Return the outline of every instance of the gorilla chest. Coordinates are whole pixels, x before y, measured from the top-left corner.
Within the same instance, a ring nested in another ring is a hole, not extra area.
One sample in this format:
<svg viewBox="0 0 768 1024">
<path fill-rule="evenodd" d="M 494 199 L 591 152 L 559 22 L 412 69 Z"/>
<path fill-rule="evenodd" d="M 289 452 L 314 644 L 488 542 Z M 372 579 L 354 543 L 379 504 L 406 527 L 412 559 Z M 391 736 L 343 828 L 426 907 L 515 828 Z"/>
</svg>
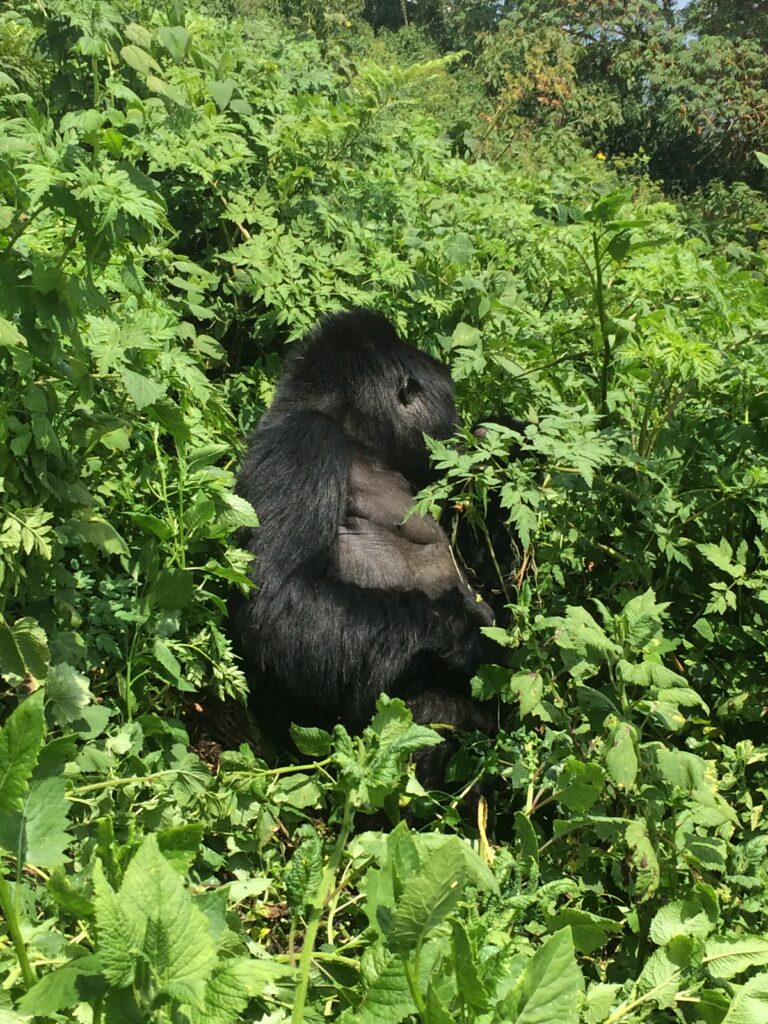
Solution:
<svg viewBox="0 0 768 1024">
<path fill-rule="evenodd" d="M 457 568 L 446 537 L 441 527 L 433 519 L 415 514 L 405 519 L 413 503 L 413 494 L 407 481 L 398 473 L 378 467 L 360 458 L 355 458 L 350 469 L 346 512 L 337 534 L 337 571 L 341 579 L 363 586 L 387 589 L 419 589 L 433 598 L 464 582 Z"/>
</svg>

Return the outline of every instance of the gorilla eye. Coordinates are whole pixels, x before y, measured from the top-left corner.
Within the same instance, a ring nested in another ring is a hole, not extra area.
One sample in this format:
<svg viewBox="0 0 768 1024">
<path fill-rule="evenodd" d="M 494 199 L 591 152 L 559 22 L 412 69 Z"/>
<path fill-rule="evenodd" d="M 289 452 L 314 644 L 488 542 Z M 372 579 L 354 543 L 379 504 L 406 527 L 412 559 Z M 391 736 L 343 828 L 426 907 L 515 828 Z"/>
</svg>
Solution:
<svg viewBox="0 0 768 1024">
<path fill-rule="evenodd" d="M 399 390 L 398 397 L 401 404 L 407 406 L 411 404 L 415 398 L 422 390 L 421 384 L 414 377 L 408 377 Z"/>
</svg>

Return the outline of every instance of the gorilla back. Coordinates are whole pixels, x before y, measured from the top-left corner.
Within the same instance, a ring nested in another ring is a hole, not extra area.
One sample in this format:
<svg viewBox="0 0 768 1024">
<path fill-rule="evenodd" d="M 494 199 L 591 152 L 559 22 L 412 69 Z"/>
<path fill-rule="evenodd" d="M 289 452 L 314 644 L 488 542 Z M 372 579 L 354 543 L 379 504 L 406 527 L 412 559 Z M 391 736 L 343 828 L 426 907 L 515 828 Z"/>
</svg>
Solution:
<svg viewBox="0 0 768 1024">
<path fill-rule="evenodd" d="M 481 662 L 494 659 L 494 647 L 478 630 L 493 619 L 489 608 L 478 599 L 457 567 L 444 532 L 434 520 L 415 515 L 405 519 L 416 491 L 433 477 L 422 434 L 442 439 L 452 434 L 457 420 L 451 378 L 445 366 L 400 339 L 385 317 L 364 309 L 325 318 L 289 355 L 273 403 L 252 435 L 236 491 L 253 504 L 260 526 L 243 532 L 240 542 L 256 555 L 251 573 L 257 588 L 249 595 L 233 594 L 230 605 L 231 626 L 250 681 L 254 709 L 268 728 L 282 732 L 291 721 L 328 728 L 339 721 L 355 731 L 368 723 L 381 692 L 407 699 L 418 720 L 449 723 L 463 728 L 483 726 L 487 718 L 470 697 L 468 682 Z"/>
</svg>

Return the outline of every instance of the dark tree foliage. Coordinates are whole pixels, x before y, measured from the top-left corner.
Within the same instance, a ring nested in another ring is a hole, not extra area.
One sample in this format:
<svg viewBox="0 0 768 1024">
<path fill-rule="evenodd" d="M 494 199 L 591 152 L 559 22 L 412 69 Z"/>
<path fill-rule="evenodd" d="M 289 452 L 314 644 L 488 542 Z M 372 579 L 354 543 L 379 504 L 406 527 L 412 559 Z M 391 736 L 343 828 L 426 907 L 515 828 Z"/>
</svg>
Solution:
<svg viewBox="0 0 768 1024">
<path fill-rule="evenodd" d="M 470 699 L 468 681 L 483 661 L 493 660 L 497 650 L 478 630 L 493 617 L 458 569 L 443 529 L 432 519 L 409 513 L 415 491 L 433 479 L 423 434 L 445 439 L 457 426 L 450 374 L 439 362 L 399 339 L 390 323 L 378 313 L 358 310 L 326 318 L 289 356 L 272 405 L 251 438 L 237 489 L 255 508 L 261 526 L 246 532 L 241 541 L 255 555 L 252 594 L 232 597 L 232 627 L 251 681 L 253 705 L 263 721 L 280 735 L 290 721 L 329 728 L 338 721 L 355 730 L 367 723 L 381 692 L 406 698 L 418 721 L 448 723 L 464 728 L 487 725 L 487 715 Z"/>
<path fill-rule="evenodd" d="M 510 132 L 522 123 L 572 129 L 590 147 L 610 155 L 647 154 L 653 175 L 688 191 L 717 178 L 762 183 L 762 170 L 754 157 L 754 149 L 763 149 L 768 125 L 768 61 L 764 46 L 754 34 L 764 33 L 759 11 L 734 5 L 696 4 L 684 12 L 669 0 L 594 0 L 519 1 L 507 8 L 495 31 L 486 35 L 481 63 L 488 86 L 497 103 L 495 123 Z"/>
<path fill-rule="evenodd" d="M 764 0 L 694 0 L 683 12 L 688 25 L 696 32 L 733 37 L 743 37 L 759 40 L 764 49 L 768 46 L 768 6 Z"/>
</svg>

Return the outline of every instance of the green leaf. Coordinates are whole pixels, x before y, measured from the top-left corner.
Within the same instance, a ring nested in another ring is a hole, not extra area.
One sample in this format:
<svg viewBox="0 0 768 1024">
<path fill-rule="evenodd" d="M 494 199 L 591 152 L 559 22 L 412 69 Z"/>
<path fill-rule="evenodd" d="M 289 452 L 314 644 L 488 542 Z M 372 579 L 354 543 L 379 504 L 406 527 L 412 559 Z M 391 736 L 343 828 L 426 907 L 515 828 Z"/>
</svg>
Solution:
<svg viewBox="0 0 768 1024">
<path fill-rule="evenodd" d="M 576 813 L 582 813 L 590 809 L 599 798 L 603 789 L 604 783 L 603 771 L 598 764 L 581 762 L 573 757 L 569 757 L 564 764 L 563 770 L 559 777 L 556 798 L 563 806 Z"/>
<path fill-rule="evenodd" d="M 290 967 L 273 960 L 259 959 L 229 958 L 214 969 L 206 987 L 203 1007 L 190 1009 L 191 1024 L 237 1024 L 244 1019 L 243 1012 L 250 1000 L 261 996 L 269 985 L 292 972 Z"/>
<path fill-rule="evenodd" d="M 611 937 L 622 930 L 622 923 L 614 920 L 604 917 L 576 908 L 565 907 L 560 911 L 548 922 L 549 931 L 558 931 L 563 928 L 570 927 L 575 947 L 579 952 L 590 954 L 605 946 Z"/>
<path fill-rule="evenodd" d="M 91 1002 L 103 996 L 106 990 L 106 982 L 102 974 L 101 963 L 97 955 L 90 954 L 71 961 L 67 964 L 43 976 L 22 998 L 19 1003 L 19 1009 L 22 1013 L 35 1016 L 48 1016 L 77 1005 L 82 1002 Z"/>
<path fill-rule="evenodd" d="M 157 34 L 158 39 L 167 49 L 176 63 L 182 63 L 185 57 L 190 38 L 188 31 L 183 26 L 163 26 L 158 29 Z"/>
<path fill-rule="evenodd" d="M 503 1007 L 504 1018 L 512 1024 L 578 1024 L 584 988 L 584 980 L 576 962 L 573 942 L 570 929 L 564 928 L 546 941 L 526 965 L 522 975 L 504 1000 Z"/>
<path fill-rule="evenodd" d="M 389 938 L 392 948 L 402 952 L 410 952 L 420 946 L 430 931 L 439 925 L 455 907 L 462 895 L 467 882 L 467 871 L 465 858 L 458 847 L 459 841 L 451 837 L 441 844 L 418 874 L 407 882 L 393 918 L 392 929 Z"/>
<path fill-rule="evenodd" d="M 431 978 L 427 990 L 426 1007 L 426 1011 L 423 1018 L 425 1024 L 455 1024 L 454 1018 L 448 1011 L 442 1001 L 433 980 Z"/>
<path fill-rule="evenodd" d="M 0 316 L 0 347 L 13 348 L 25 348 L 27 343 L 24 337 L 11 322 Z"/>
<path fill-rule="evenodd" d="M 22 677 L 28 674 L 37 679 L 45 677 L 49 660 L 49 653 L 46 633 L 35 619 L 27 617 L 17 620 L 11 627 L 0 615 L 0 670 Z"/>
<path fill-rule="evenodd" d="M 74 887 L 63 866 L 57 865 L 52 869 L 46 884 L 47 890 L 57 905 L 65 912 L 73 917 L 87 919 L 94 916 L 95 910 L 93 903 Z"/>
<path fill-rule="evenodd" d="M 533 826 L 528 816 L 519 811 L 515 815 L 515 851 L 522 871 L 535 882 L 538 878 L 539 870 L 539 843 Z"/>
<path fill-rule="evenodd" d="M 70 665 L 63 663 L 51 667 L 46 680 L 45 691 L 49 708 L 59 726 L 66 726 L 81 718 L 83 710 L 91 703 L 92 697 L 88 678 L 80 674 Z"/>
<path fill-rule="evenodd" d="M 757 936 L 750 936 L 746 938 L 713 938 L 706 943 L 704 961 L 713 976 L 729 980 L 751 967 L 768 965 L 768 938 Z"/>
<path fill-rule="evenodd" d="M 288 905 L 296 915 L 303 913 L 306 907 L 314 904 L 323 870 L 323 852 L 322 843 L 318 835 L 314 834 L 305 838 L 292 857 L 286 873 L 285 885 Z"/>
<path fill-rule="evenodd" d="M 153 644 L 153 652 L 156 659 L 165 670 L 174 682 L 180 682 L 182 679 L 182 674 L 181 665 L 168 646 L 165 641 L 160 638 L 156 638 Z"/>
<path fill-rule="evenodd" d="M 211 96 L 214 100 L 220 111 L 224 111 L 228 106 L 233 94 L 236 84 L 234 80 L 228 78 L 223 81 L 213 81 L 208 83 L 208 90 Z"/>
<path fill-rule="evenodd" d="M 635 728 L 627 722 L 617 722 L 609 737 L 609 745 L 605 755 L 607 772 L 612 781 L 621 789 L 630 789 L 634 787 L 639 766 L 636 748 Z"/>
<path fill-rule="evenodd" d="M 619 984 L 594 983 L 589 986 L 586 997 L 586 1024 L 602 1024 L 609 1015 L 611 1010 L 616 1005 L 616 997 L 621 988 Z"/>
<path fill-rule="evenodd" d="M 128 545 L 115 528 L 107 521 L 84 510 L 68 520 L 61 528 L 69 543 L 78 545 L 91 544 L 103 553 L 127 556 L 129 552 Z"/>
<path fill-rule="evenodd" d="M 646 963 L 637 982 L 638 992 L 653 999 L 657 1006 L 662 1009 L 670 1007 L 673 1003 L 676 996 L 683 986 L 682 981 L 683 967 L 677 957 L 673 958 L 668 949 L 657 949 Z"/>
<path fill-rule="evenodd" d="M 727 1013 L 723 1019 L 722 1024 L 764 1024 L 768 1018 L 768 973 L 764 972 L 752 978 L 737 990 Z"/>
<path fill-rule="evenodd" d="M 678 935 L 703 938 L 711 932 L 715 922 L 697 902 L 677 900 L 664 905 L 653 918 L 649 934 L 654 943 L 661 946 L 665 945 Z"/>
<path fill-rule="evenodd" d="M 61 773 L 62 765 L 55 765 L 57 774 L 36 773 L 23 800 L 21 811 L 12 811 L 0 818 L 0 843 L 5 848 L 13 851 L 21 863 L 32 864 L 41 868 L 50 868 L 65 863 L 67 859 L 65 852 L 72 844 L 72 835 L 66 831 L 68 813 L 70 805 L 66 798 L 66 777 Z"/>
<path fill-rule="evenodd" d="M 291 737 L 299 752 L 311 757 L 324 758 L 330 753 L 332 746 L 332 735 L 324 730 L 314 727 L 304 727 L 291 724 L 290 729 Z"/>
<path fill-rule="evenodd" d="M 660 879 L 660 868 L 656 854 L 649 837 L 647 824 L 643 818 L 628 825 L 625 834 L 630 853 L 630 860 L 636 875 L 636 890 L 641 900 L 650 898 L 657 890 Z"/>
<path fill-rule="evenodd" d="M 157 991 L 196 1007 L 203 1006 L 206 984 L 216 965 L 216 949 L 206 917 L 185 890 L 181 878 L 161 854 L 155 837 L 151 835 L 146 838 L 126 869 L 119 892 L 112 891 L 103 877 L 94 872 L 96 915 L 100 954 L 104 963 L 105 975 L 113 985 L 124 987 L 132 983 L 138 963 L 143 961 L 151 976 Z"/>
<path fill-rule="evenodd" d="M 345 1011 L 339 1018 L 339 1024 L 397 1024 L 416 1011 L 401 959 L 390 954 L 377 945 L 366 950 L 362 960 L 362 969 L 367 985 L 363 999 L 357 1007 Z"/>
<path fill-rule="evenodd" d="M 721 538 L 719 545 L 708 543 L 698 544 L 697 549 L 714 565 L 733 578 L 739 578 L 745 575 L 746 567 L 742 564 L 733 562 L 733 549 L 725 538 Z"/>
<path fill-rule="evenodd" d="M 488 1008 L 489 1004 L 488 994 L 481 980 L 477 964 L 477 958 L 472 948 L 466 929 L 460 921 L 454 920 L 452 924 L 453 940 L 453 963 L 459 997 L 476 1010 L 482 1011 Z"/>
<path fill-rule="evenodd" d="M 626 231 L 621 231 L 612 237 L 607 247 L 607 251 L 616 262 L 620 262 L 624 260 L 630 249 L 630 234 Z"/>
<path fill-rule="evenodd" d="M 168 610 L 176 610 L 185 608 L 191 602 L 194 586 L 194 580 L 191 572 L 183 569 L 171 568 L 164 568 L 158 574 L 152 596 L 159 607 Z"/>
<path fill-rule="evenodd" d="M 755 151 L 755 155 L 759 163 L 763 166 L 768 168 L 768 154 L 760 151 Z"/>
<path fill-rule="evenodd" d="M 160 67 L 150 54 L 138 46 L 130 44 L 125 46 L 121 49 L 120 54 L 125 63 L 142 75 L 147 76 L 152 70 L 160 74 L 161 71 Z"/>
<path fill-rule="evenodd" d="M 21 811 L 24 797 L 28 790 L 30 780 L 41 750 L 45 733 L 42 691 L 37 691 L 16 707 L 0 731 L 0 812 Z"/>
<path fill-rule="evenodd" d="M 159 401 L 166 393 L 167 385 L 162 385 L 154 380 L 139 374 L 127 368 L 123 368 L 120 373 L 126 390 L 139 410 L 143 409 L 147 406 Z"/>
<path fill-rule="evenodd" d="M 130 42 L 147 50 L 151 49 L 152 41 L 152 37 L 150 32 L 144 27 L 134 22 L 130 22 L 125 27 L 125 34 Z"/>
</svg>

